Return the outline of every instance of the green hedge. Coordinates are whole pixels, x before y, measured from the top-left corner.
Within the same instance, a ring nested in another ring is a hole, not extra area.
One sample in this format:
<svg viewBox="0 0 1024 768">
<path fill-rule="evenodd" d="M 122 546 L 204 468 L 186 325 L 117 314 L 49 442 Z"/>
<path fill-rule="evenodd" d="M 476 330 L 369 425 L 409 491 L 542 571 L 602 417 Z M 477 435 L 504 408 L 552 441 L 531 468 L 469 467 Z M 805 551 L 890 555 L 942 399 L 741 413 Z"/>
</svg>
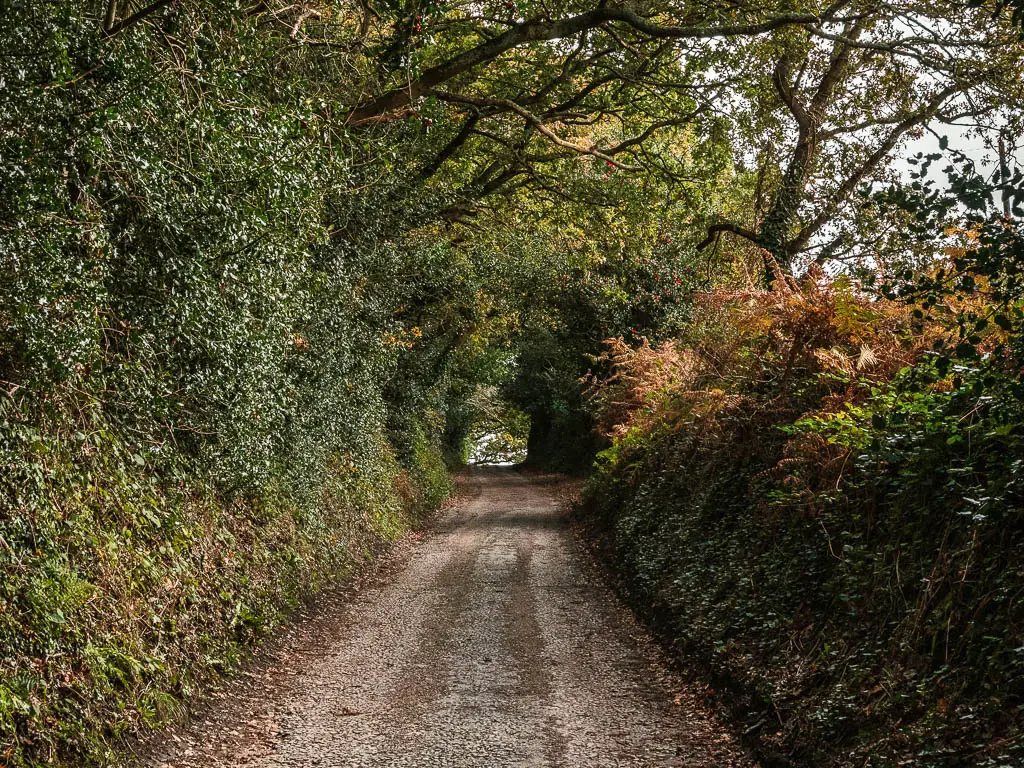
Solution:
<svg viewBox="0 0 1024 768">
<path fill-rule="evenodd" d="M 109 764 L 121 738 L 175 718 L 212 676 L 231 668 L 258 640 L 274 632 L 293 609 L 318 591 L 330 587 L 415 523 L 446 496 L 451 487 L 436 444 L 420 439 L 410 468 L 401 467 L 383 436 L 361 455 L 336 454 L 326 469 L 318 503 L 312 506 L 279 483 L 271 483 L 258 495 L 226 498 L 216 487 L 139 455 L 139 446 L 103 428 L 57 440 L 44 438 L 28 424 L 14 422 L 10 399 L 0 401 L 4 432 L 0 455 L 8 466 L 15 460 L 28 469 L 13 501 L 0 520 L 0 648 L 0 736 L 6 766 Z"/>
<path fill-rule="evenodd" d="M 763 753 L 799 765 L 1010 766 L 1024 763 L 1024 602 L 1024 528 L 1022 522 L 1020 400 L 988 372 L 974 372 L 949 391 L 916 389 L 905 381 L 877 388 L 865 404 L 849 409 L 841 419 L 828 414 L 794 423 L 801 411 L 750 398 L 722 409 L 712 421 L 635 430 L 605 454 L 585 493 L 587 516 L 603 530 L 627 593 L 681 655 L 710 669 Z M 839 484 L 824 466 L 842 444 L 854 448 Z M 804 455 L 792 449 L 802 438 L 812 441 Z M 832 477 L 809 496 L 818 476 Z"/>
<path fill-rule="evenodd" d="M 112 37 L 102 35 L 102 4 L 43 1 L 5 3 L 0 31 L 0 162 L 5 180 L 0 198 L 0 762 L 7 766 L 108 764 L 120 738 L 175 716 L 212 674 L 228 668 L 308 596 L 331 585 L 438 504 L 450 488 L 441 443 L 450 386 L 450 342 L 464 327 L 439 324 L 413 301 L 429 274 L 438 306 L 477 290 L 463 270 L 436 268 L 451 252 L 405 238 L 410 222 L 391 196 L 402 175 L 368 188 L 386 166 L 363 163 L 372 150 L 333 118 L 351 98 L 331 65 L 235 0 L 180 4 Z M 407 384 L 412 396 L 392 398 L 394 379 Z"/>
</svg>

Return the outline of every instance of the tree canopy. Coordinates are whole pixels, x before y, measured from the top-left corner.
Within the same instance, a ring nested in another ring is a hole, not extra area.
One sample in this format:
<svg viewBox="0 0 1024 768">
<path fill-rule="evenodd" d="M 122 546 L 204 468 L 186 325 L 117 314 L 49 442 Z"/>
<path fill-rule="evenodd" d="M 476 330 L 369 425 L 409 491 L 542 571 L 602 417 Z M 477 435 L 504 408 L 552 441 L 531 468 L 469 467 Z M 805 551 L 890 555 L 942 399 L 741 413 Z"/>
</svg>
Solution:
<svg viewBox="0 0 1024 768">
<path fill-rule="evenodd" d="M 436 505 L 449 489 L 446 468 L 478 455 L 528 449 L 532 459 L 579 470 L 634 426 L 638 433 L 690 396 L 666 373 L 697 363 L 709 392 L 766 403 L 776 426 L 826 434 L 831 402 L 856 406 L 840 437 L 877 460 L 874 444 L 851 438 L 871 430 L 919 446 L 899 429 L 922 417 L 901 399 L 915 386 L 940 398 L 942 430 L 965 418 L 968 386 L 1014 415 L 1018 376 L 1020 305 L 1016 231 L 1022 179 L 1014 165 L 1024 108 L 1019 1 L 503 0 L 9 0 L 0 6 L 0 648 L 0 742 L 10 765 L 103 763 L 118 735 L 164 719 L 201 686 L 204 666 L 223 668 L 297 604 Z M 885 376 L 859 372 L 850 355 L 877 338 L 863 318 L 878 301 L 894 337 Z M 987 146 L 997 163 L 976 172 L 957 150 L 968 139 Z M 985 415 L 987 447 L 994 455 L 1011 428 Z M 941 190 L 930 177 L 948 155 L 957 173 Z M 637 359 L 636 387 L 614 378 Z M 800 407 L 814 423 L 793 426 Z"/>
</svg>

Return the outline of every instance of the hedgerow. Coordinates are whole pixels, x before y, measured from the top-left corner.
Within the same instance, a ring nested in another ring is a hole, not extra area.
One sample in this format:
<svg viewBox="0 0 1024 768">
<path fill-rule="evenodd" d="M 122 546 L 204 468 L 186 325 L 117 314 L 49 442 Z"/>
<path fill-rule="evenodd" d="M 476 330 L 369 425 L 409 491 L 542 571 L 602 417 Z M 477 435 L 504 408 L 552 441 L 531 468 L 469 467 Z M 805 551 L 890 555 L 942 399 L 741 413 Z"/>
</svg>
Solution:
<svg viewBox="0 0 1024 768">
<path fill-rule="evenodd" d="M 387 205 L 388 187 L 360 196 L 359 148 L 328 115 L 340 94 L 321 87 L 331 73 L 310 71 L 305 53 L 232 2 L 194 4 L 153 26 L 141 25 L 109 40 L 100 35 L 95 16 L 75 3 L 36 2 L 5 5 L 0 49 L 14 53 L 0 59 L 0 159 L 5 179 L 0 211 L 0 762 L 8 766 L 109 764 L 123 739 L 177 716 L 213 675 L 229 668 L 297 606 L 344 576 L 438 505 L 451 488 L 441 454 L 451 368 L 444 334 L 424 320 L 414 335 L 400 310 L 435 262 L 404 235 L 410 224 Z M 435 279 L 437 303 L 459 294 L 451 271 Z M 410 386 L 401 402 L 392 395 L 395 376 Z M 403 359 L 429 357 L 431 365 L 410 369 Z"/>
<path fill-rule="evenodd" d="M 1017 337 L 1008 323 L 978 323 L 977 318 L 1004 312 L 1016 318 L 1019 296 L 1003 296 L 979 276 L 973 294 L 957 288 L 924 314 L 905 303 L 922 280 L 891 299 L 873 297 L 847 278 L 831 279 L 814 270 L 797 283 L 782 281 L 771 291 L 708 294 L 700 299 L 706 324 L 719 329 L 690 344 L 633 347 L 611 339 L 603 373 L 586 380 L 598 422 L 613 439 L 585 493 L 585 510 L 606 531 L 627 590 L 681 654 L 709 665 L 765 753 L 806 765 L 1011 765 L 1021 760 L 1024 623 L 1020 471 L 1024 457 Z M 1010 249 L 1001 249 L 1001 270 L 1015 271 Z M 962 250 L 951 257 L 961 270 L 971 268 Z"/>
</svg>

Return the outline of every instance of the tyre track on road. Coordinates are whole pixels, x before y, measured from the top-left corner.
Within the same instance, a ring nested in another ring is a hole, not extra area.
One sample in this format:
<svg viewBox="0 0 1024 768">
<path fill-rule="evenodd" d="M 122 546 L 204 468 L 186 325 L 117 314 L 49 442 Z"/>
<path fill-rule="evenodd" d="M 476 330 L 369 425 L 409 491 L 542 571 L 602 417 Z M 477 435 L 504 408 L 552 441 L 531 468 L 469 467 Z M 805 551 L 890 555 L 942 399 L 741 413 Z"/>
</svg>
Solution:
<svg viewBox="0 0 1024 768">
<path fill-rule="evenodd" d="M 449 511 L 432 532 L 413 546 L 404 564 L 386 579 L 358 594 L 342 613 L 313 620 L 335 623 L 320 634 L 329 638 L 313 648 L 293 648 L 301 669 L 276 668 L 255 677 L 244 699 L 226 700 L 202 721 L 159 747 L 147 766 L 167 768 L 216 768 L 239 765 L 260 768 L 321 766 L 325 768 L 559 766 L 625 767 L 630 766 L 753 766 L 724 726 L 662 665 L 654 645 L 599 579 L 572 535 L 565 516 L 548 491 L 508 469 L 476 470 L 480 494 Z"/>
</svg>

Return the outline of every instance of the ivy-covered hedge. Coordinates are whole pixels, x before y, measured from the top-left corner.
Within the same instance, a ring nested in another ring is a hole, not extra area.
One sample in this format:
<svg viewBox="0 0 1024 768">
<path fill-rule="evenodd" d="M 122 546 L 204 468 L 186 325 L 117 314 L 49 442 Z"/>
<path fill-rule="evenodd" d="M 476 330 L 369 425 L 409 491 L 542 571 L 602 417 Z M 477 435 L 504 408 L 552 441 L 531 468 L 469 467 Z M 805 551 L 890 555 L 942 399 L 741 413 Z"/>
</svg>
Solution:
<svg viewBox="0 0 1024 768">
<path fill-rule="evenodd" d="M 268 26 L 246 3 L 188 3 L 113 35 L 102 34 L 102 3 L 18 2 L 5 4 L 0 32 L 0 162 L 3 178 L 0 200 L 0 764 L 11 766 L 108 764 L 119 737 L 173 717 L 210 674 L 230 666 L 252 643 L 278 626 L 289 609 L 335 581 L 434 507 L 450 491 L 442 444 L 452 379 L 451 343 L 472 321 L 473 276 L 451 267 L 452 250 L 404 237 L 410 223 L 389 201 L 397 179 L 374 186 L 384 166 L 367 167 L 368 150 L 335 119 L 347 80 L 288 38 L 288 28 Z"/>
<path fill-rule="evenodd" d="M 630 597 L 682 656 L 707 665 L 742 718 L 741 728 L 781 764 L 812 766 L 1009 766 L 1024 763 L 1024 522 L 1023 517 L 1024 407 L 1012 352 L 1019 337 L 992 328 L 972 339 L 986 354 L 973 365 L 940 365 L 922 351 L 946 334 L 940 321 L 923 323 L 903 304 L 875 300 L 813 274 L 795 288 L 720 300 L 717 339 L 691 348 L 614 348 L 610 378 L 596 385 L 595 400 L 619 432 L 585 491 L 585 516 L 601 532 Z"/>
</svg>

